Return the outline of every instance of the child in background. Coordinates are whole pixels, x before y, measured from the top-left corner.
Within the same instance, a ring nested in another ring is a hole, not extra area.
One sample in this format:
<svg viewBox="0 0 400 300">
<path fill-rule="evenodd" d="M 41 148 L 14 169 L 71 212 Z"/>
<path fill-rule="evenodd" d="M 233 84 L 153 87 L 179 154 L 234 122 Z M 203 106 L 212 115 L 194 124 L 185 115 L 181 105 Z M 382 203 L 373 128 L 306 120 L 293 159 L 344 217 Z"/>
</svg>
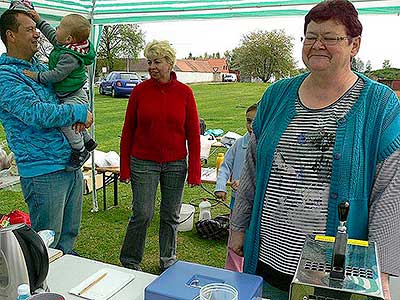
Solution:
<svg viewBox="0 0 400 300">
<path fill-rule="evenodd" d="M 247 146 L 252 130 L 252 123 L 256 113 L 257 107 L 257 102 L 246 109 L 246 127 L 248 132 L 242 137 L 238 139 L 230 149 L 226 152 L 224 160 L 219 170 L 215 189 L 214 193 L 217 198 L 226 201 L 226 185 L 229 179 L 231 179 L 231 197 L 230 208 L 233 210 L 236 193 L 239 183 L 240 174 L 244 163 Z M 234 253 L 230 246 L 231 241 L 229 237 L 225 268 L 229 270 L 241 272 L 243 271 L 243 258 Z"/>
<path fill-rule="evenodd" d="M 88 40 L 91 26 L 88 20 L 82 16 L 77 14 L 72 14 L 65 16 L 55 30 L 44 20 L 40 18 L 39 14 L 34 10 L 30 10 L 29 14 L 36 23 L 38 28 L 46 37 L 54 47 L 49 56 L 49 71 L 36 73 L 25 69 L 23 73 L 34 80 L 45 85 L 52 83 L 61 103 L 68 104 L 82 103 L 88 104 L 88 97 L 83 87 L 87 79 L 85 67 L 92 64 L 95 58 L 95 52 L 93 46 Z M 72 152 L 70 163 L 66 170 L 74 170 L 80 168 L 90 156 L 89 152 L 94 150 L 98 144 L 93 140 L 85 129 L 81 133 L 77 132 L 71 127 L 63 127 L 61 129 L 71 146 Z"/>
</svg>

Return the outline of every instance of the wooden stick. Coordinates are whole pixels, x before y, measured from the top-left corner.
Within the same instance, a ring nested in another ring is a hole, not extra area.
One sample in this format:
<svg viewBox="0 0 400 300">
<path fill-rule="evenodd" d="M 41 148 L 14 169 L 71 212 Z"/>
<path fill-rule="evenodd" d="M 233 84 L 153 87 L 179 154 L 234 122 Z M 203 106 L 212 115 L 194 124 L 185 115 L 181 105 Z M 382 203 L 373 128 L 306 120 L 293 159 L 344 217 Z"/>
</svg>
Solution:
<svg viewBox="0 0 400 300">
<path fill-rule="evenodd" d="M 107 274 L 108 273 L 104 273 L 87 286 L 81 290 L 78 294 L 79 295 L 81 295 L 86 292 L 92 287 L 105 277 Z"/>
</svg>

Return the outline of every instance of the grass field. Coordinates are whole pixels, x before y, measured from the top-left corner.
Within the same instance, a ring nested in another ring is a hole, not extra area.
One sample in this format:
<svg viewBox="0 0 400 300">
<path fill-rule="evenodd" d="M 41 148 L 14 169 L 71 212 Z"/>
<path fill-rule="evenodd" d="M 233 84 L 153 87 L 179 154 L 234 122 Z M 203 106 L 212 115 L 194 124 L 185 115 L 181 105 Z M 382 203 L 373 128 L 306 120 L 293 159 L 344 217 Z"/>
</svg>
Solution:
<svg viewBox="0 0 400 300">
<path fill-rule="evenodd" d="M 91 213 L 91 195 L 84 196 L 83 213 L 81 231 L 76 244 L 76 250 L 81 256 L 113 264 L 119 265 L 118 257 L 124 236 L 127 222 L 131 212 L 131 195 L 130 186 L 119 183 L 119 206 L 106 211 Z M 197 101 L 199 116 L 205 120 L 208 128 L 221 128 L 226 131 L 235 131 L 241 134 L 245 133 L 245 111 L 248 106 L 259 100 L 266 88 L 266 84 L 250 83 L 231 83 L 227 84 L 197 84 L 191 85 Z M 99 144 L 98 150 L 119 152 L 119 140 L 127 103 L 127 98 L 112 98 L 96 94 L 95 103 L 95 131 L 96 139 Z M 226 241 L 214 241 L 204 240 L 199 237 L 195 230 L 188 232 L 179 232 L 178 237 L 178 246 L 177 253 L 178 259 L 219 267 L 223 267 L 226 253 Z M 152 224 L 148 230 L 145 254 L 142 264 L 143 270 L 158 275 L 158 237 L 159 215 L 156 209 Z M 0 190 L 0 213 L 7 213 L 12 210 L 16 209 L 27 210 L 21 191 Z M 210 196 L 200 187 L 190 188 L 186 187 L 184 194 L 184 202 L 198 204 L 202 197 Z M 219 214 L 230 212 L 224 206 L 219 205 L 212 208 L 213 217 Z M 112 200 L 112 188 L 107 188 L 109 206 Z M 0 127 L 0 141 L 5 139 L 2 129 Z M 212 157 L 208 160 L 211 165 L 215 163 L 215 159 Z M 214 186 L 206 185 L 206 189 L 213 190 Z M 98 199 L 102 202 L 102 194 L 99 192 Z M 198 217 L 198 210 L 196 209 L 195 221 Z M 159 194 L 156 201 L 159 205 Z"/>
</svg>

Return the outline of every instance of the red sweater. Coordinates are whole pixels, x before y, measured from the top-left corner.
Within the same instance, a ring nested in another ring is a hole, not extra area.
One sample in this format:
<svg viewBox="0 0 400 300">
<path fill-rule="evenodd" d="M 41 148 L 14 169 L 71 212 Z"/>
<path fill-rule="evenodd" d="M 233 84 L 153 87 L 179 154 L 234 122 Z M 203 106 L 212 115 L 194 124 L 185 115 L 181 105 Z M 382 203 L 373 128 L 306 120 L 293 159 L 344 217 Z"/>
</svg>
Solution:
<svg viewBox="0 0 400 300">
<path fill-rule="evenodd" d="M 188 145 L 189 154 L 188 165 L 188 184 L 201 184 L 200 137 L 199 121 L 196 104 L 192 91 L 188 86 L 176 80 L 176 74 L 172 71 L 169 83 L 161 83 L 154 79 L 146 80 L 134 88 L 130 96 L 125 118 L 120 145 L 120 177 L 122 181 L 130 178 L 130 156 L 144 160 L 149 160 L 161 163 L 185 159 L 187 155 L 186 140 Z"/>
</svg>

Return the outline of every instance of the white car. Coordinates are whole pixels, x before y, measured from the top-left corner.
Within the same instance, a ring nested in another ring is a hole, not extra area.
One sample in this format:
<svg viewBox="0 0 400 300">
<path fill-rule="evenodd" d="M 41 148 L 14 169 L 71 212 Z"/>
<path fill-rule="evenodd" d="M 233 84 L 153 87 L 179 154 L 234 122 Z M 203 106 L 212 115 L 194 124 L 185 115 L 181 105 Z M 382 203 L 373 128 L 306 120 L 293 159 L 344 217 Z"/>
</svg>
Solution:
<svg viewBox="0 0 400 300">
<path fill-rule="evenodd" d="M 237 77 L 236 74 L 230 73 L 226 74 L 223 74 L 223 82 L 235 82 L 237 81 Z"/>
</svg>

